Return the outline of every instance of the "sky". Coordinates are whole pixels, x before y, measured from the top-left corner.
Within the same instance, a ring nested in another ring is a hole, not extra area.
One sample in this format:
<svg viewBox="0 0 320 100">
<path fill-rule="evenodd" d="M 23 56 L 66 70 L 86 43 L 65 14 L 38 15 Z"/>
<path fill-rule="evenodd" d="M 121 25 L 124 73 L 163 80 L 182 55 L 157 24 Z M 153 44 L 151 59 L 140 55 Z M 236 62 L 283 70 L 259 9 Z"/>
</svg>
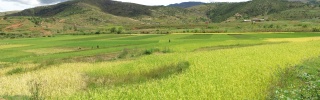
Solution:
<svg viewBox="0 0 320 100">
<path fill-rule="evenodd" d="M 38 6 L 50 5 L 66 1 L 69 1 L 67 0 L 0 0 L 0 12 L 11 11 L 21 10 Z M 114 0 L 116 1 L 129 2 L 141 4 L 146 5 L 165 5 L 177 3 L 184 2 L 193 1 L 210 2 L 237 2 L 250 1 L 248 0 Z"/>
</svg>

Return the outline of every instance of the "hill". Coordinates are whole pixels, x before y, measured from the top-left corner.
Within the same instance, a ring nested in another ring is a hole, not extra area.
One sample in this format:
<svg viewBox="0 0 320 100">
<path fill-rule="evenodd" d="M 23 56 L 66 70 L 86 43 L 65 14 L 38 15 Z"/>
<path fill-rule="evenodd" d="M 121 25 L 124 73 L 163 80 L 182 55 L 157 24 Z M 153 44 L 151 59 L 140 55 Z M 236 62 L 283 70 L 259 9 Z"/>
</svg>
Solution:
<svg viewBox="0 0 320 100">
<path fill-rule="evenodd" d="M 151 10 L 150 10 L 152 7 L 137 4 L 121 2 L 109 0 L 75 0 L 73 1 L 69 1 L 50 6 L 37 7 L 35 8 L 24 10 L 21 12 L 14 14 L 11 15 L 14 16 L 35 16 L 46 17 L 67 14 L 67 15 L 74 14 L 78 14 L 87 11 L 86 7 L 87 8 L 91 8 L 94 7 L 100 9 L 102 12 L 111 14 L 119 16 L 132 17 L 142 15 L 149 15 L 151 14 Z M 91 7 L 87 6 L 89 5 L 93 7 Z"/>
<path fill-rule="evenodd" d="M 19 12 L 20 11 L 8 11 L 6 12 L 0 12 L 0 16 L 4 16 L 12 14 Z"/>
<path fill-rule="evenodd" d="M 126 26 L 126 29 L 130 30 L 130 29 L 159 26 L 196 24 L 203 23 L 209 20 L 204 12 L 200 13 L 199 14 L 198 10 L 193 10 L 181 8 L 174 7 L 158 6 L 148 6 L 131 3 L 121 2 L 109 0 L 76 0 L 60 3 L 55 5 L 38 7 L 24 10 L 20 12 L 6 16 L 11 17 L 6 20 L 2 20 L 1 30 L 5 32 L 15 32 L 22 29 L 28 32 L 32 31 L 34 33 L 44 33 L 39 30 L 47 30 L 53 33 L 88 33 L 105 32 L 109 30 L 113 27 Z M 17 24 L 21 27 L 6 29 L 6 28 Z M 34 32 L 34 27 L 37 27 L 38 32 Z M 26 22 L 25 24 L 21 24 L 21 22 Z"/>
<path fill-rule="evenodd" d="M 157 6 L 147 6 L 138 4 L 107 0 L 75 0 L 64 2 L 54 5 L 38 7 L 24 10 L 20 12 L 9 15 L 5 17 L 0 17 L 0 32 L 13 33 L 57 34 L 68 33 L 87 34 L 114 33 L 119 27 L 119 31 L 117 33 L 157 33 L 182 32 L 206 32 L 205 28 L 212 31 L 209 32 L 227 32 L 228 30 L 221 28 L 222 29 L 216 28 L 220 25 L 210 25 L 211 22 L 221 23 L 222 22 L 231 22 L 233 21 L 240 22 L 245 19 L 262 18 L 268 18 L 265 20 L 310 20 L 308 19 L 315 20 L 319 18 L 320 14 L 316 13 L 320 11 L 320 7 L 317 6 L 300 2 L 291 2 L 283 0 L 255 0 L 246 2 L 234 3 L 212 3 L 202 4 L 186 8 L 179 7 Z M 234 26 L 237 24 L 232 24 L 227 27 L 236 27 L 238 31 L 240 26 Z M 187 30 L 189 29 L 195 29 L 193 30 Z"/>
<path fill-rule="evenodd" d="M 208 17 L 214 22 L 220 22 L 224 21 L 238 13 L 239 14 L 241 14 L 243 18 L 250 18 L 258 16 L 266 16 L 272 14 L 278 13 L 285 10 L 299 8 L 305 6 L 305 4 L 298 2 L 291 2 L 280 0 L 253 0 L 253 1 L 237 3 L 220 3 L 217 8 L 207 12 Z"/>
<path fill-rule="evenodd" d="M 287 1 L 297 2 L 301 2 L 311 4 L 320 4 L 320 0 L 289 0 Z"/>
<path fill-rule="evenodd" d="M 204 4 L 206 3 L 200 2 L 184 2 L 180 3 L 172 4 L 168 5 L 170 7 L 176 7 L 187 8 L 200 5 Z"/>
<path fill-rule="evenodd" d="M 131 3 L 122 2 L 109 0 L 77 0 L 71 1 L 61 3 L 56 5 L 39 7 L 34 8 L 25 10 L 15 14 L 9 16 L 28 16 L 49 17 L 53 17 L 74 18 L 80 16 L 80 18 L 87 18 L 97 20 L 95 19 L 100 19 L 109 18 L 107 20 L 111 20 L 109 16 L 113 16 L 114 18 L 121 17 L 130 21 L 125 21 L 129 24 L 132 24 L 132 20 L 139 21 L 139 23 L 149 24 L 160 23 L 177 23 L 194 22 L 199 19 L 207 19 L 206 15 L 204 14 L 199 15 L 198 13 L 191 11 L 187 9 L 171 7 L 157 6 L 148 6 Z M 112 22 L 112 24 L 122 24 L 117 22 Z M 100 14 L 102 16 L 96 16 Z"/>
</svg>

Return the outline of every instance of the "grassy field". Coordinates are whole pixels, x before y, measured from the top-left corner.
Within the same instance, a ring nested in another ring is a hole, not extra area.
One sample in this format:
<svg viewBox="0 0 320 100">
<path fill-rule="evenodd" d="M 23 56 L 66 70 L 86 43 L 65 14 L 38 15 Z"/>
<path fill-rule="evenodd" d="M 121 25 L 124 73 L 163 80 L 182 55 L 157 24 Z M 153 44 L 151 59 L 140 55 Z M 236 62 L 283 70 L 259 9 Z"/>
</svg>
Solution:
<svg viewBox="0 0 320 100">
<path fill-rule="evenodd" d="M 282 99 L 286 96 L 281 95 L 288 85 L 282 80 L 286 77 L 283 73 L 294 66 L 298 66 L 311 59 L 317 59 L 320 55 L 320 33 L 240 33 L 211 34 L 205 33 L 201 34 L 197 33 L 193 34 L 146 35 L 134 35 L 124 34 L 120 35 L 112 34 L 90 35 L 57 35 L 53 37 L 6 39 L 0 40 L 0 87 L 0 98 L 9 99 L 123 99 L 262 99 L 275 98 Z M 320 87 L 318 81 L 313 81 L 315 84 L 316 89 Z M 317 64 L 313 64 L 315 69 L 319 69 Z M 316 63 L 319 60 L 311 60 Z M 285 95 L 289 97 L 293 95 Z M 282 86 L 281 83 L 286 84 Z"/>
</svg>

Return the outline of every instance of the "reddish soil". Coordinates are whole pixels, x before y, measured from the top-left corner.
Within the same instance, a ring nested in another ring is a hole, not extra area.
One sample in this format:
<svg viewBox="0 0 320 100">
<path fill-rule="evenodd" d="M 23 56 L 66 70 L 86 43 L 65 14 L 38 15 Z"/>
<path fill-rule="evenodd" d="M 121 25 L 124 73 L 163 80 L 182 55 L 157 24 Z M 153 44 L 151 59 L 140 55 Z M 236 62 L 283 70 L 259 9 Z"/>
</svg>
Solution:
<svg viewBox="0 0 320 100">
<path fill-rule="evenodd" d="M 19 23 L 13 24 L 9 26 L 6 27 L 5 30 L 11 30 L 22 27 L 23 25 L 21 22 Z"/>
</svg>

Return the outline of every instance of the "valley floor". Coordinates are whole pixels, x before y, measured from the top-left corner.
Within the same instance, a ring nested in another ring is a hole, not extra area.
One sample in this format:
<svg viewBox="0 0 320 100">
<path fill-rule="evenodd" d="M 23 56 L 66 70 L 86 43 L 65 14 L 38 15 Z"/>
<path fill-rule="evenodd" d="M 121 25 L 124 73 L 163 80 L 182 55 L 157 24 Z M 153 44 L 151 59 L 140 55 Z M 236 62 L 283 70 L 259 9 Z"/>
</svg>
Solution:
<svg viewBox="0 0 320 100">
<path fill-rule="evenodd" d="M 284 79 L 287 77 L 294 77 L 295 74 L 289 75 L 283 74 L 290 69 L 310 61 L 308 64 L 317 63 L 320 56 L 320 33 L 255 33 L 245 34 L 227 33 L 225 34 L 180 34 L 158 35 L 118 35 L 114 34 L 88 35 L 59 35 L 54 37 L 40 38 L 5 39 L 0 41 L 0 89 L 0 98 L 9 99 L 109 99 L 226 99 L 273 99 L 302 98 L 297 95 L 288 95 L 285 91 L 298 90 L 287 87 L 296 82 L 294 79 L 286 83 Z M 319 99 L 316 94 L 320 91 L 305 91 L 311 94 L 303 97 L 308 98 Z M 319 89 L 319 78 L 315 76 L 312 80 L 314 84 L 312 89 Z M 306 69 L 315 70 L 319 70 L 319 65 L 313 64 L 313 68 L 306 67 Z M 317 72 L 312 72 L 304 71 L 309 75 L 317 75 Z M 305 81 L 298 81 L 302 84 Z M 293 85 L 301 86 L 298 83 Z"/>
</svg>

